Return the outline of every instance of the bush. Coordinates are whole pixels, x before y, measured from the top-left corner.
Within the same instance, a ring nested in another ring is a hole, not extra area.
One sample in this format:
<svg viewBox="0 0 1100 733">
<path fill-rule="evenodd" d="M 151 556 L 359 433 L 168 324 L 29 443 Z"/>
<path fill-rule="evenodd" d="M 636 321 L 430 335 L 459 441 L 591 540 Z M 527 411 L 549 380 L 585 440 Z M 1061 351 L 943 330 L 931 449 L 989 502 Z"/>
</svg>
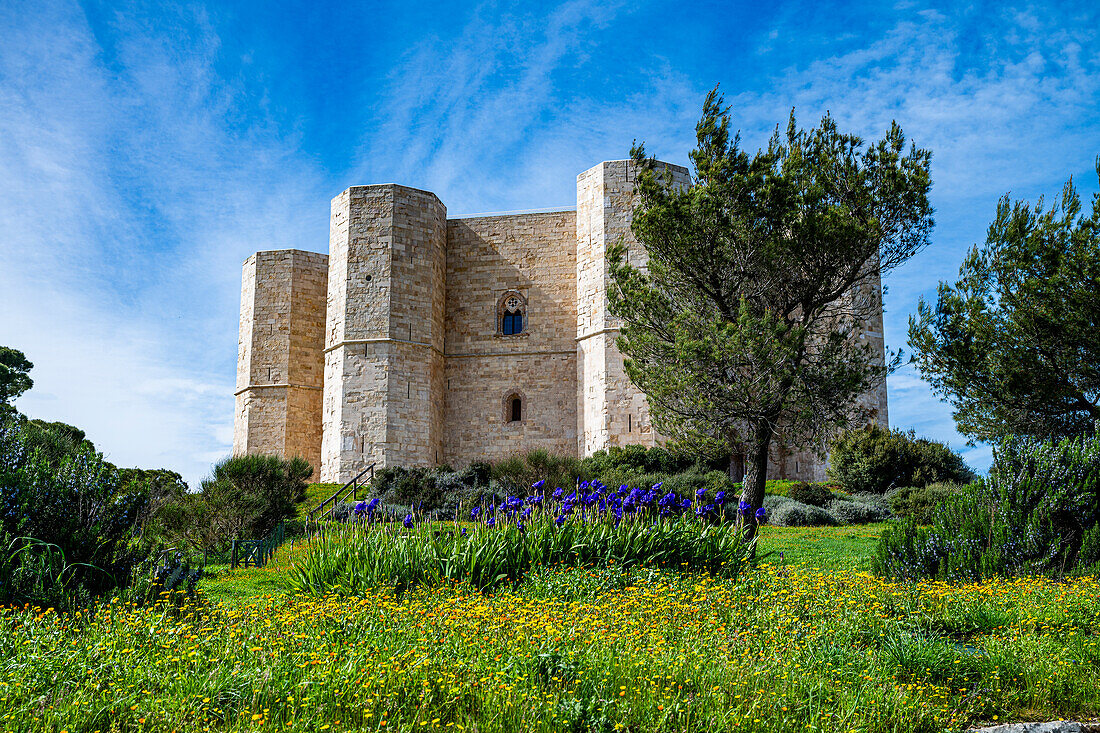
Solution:
<svg viewBox="0 0 1100 733">
<path fill-rule="evenodd" d="M 885 495 L 866 492 L 850 494 L 847 499 L 859 503 L 873 506 L 884 520 L 889 518 L 892 514 L 892 510 L 889 501 L 889 496 Z"/>
<path fill-rule="evenodd" d="M 426 468 L 408 468 L 398 467 L 379 469 L 371 485 L 370 494 L 393 508 L 406 508 L 418 515 L 442 519 L 453 519 L 459 506 L 477 503 L 497 493 L 504 493 L 503 488 L 491 480 L 492 468 L 489 464 L 476 462 L 456 472 L 446 467 Z M 509 470 L 526 471 L 528 467 L 518 468 L 511 461 L 524 461 L 520 456 L 509 460 Z"/>
<path fill-rule="evenodd" d="M 886 521 L 890 516 L 890 512 L 886 508 L 875 503 L 868 503 L 851 499 L 834 499 L 826 504 L 825 510 L 842 524 L 861 524 Z"/>
<path fill-rule="evenodd" d="M 303 458 L 286 459 L 270 455 L 241 455 L 227 458 L 215 465 L 212 476 L 201 483 L 201 495 L 187 501 L 194 503 L 183 508 L 191 512 L 197 535 L 189 535 L 204 547 L 243 538 L 259 539 L 266 535 L 280 522 L 295 515 L 297 504 L 305 500 L 309 478 L 314 470 Z"/>
<path fill-rule="evenodd" d="M 924 438 L 917 438 L 913 432 L 892 431 L 875 425 L 842 433 L 830 446 L 828 477 L 841 484 L 846 491 L 854 493 L 861 492 L 885 493 L 893 488 L 905 486 L 921 487 L 938 482 L 969 483 L 977 477 L 959 455 L 951 451 L 946 445 Z"/>
<path fill-rule="evenodd" d="M 904 487 L 889 493 L 888 498 L 891 512 L 898 517 L 912 517 L 917 524 L 930 524 L 934 519 L 937 508 L 949 500 L 961 493 L 964 487 L 956 484 L 944 483 L 934 483 L 924 487 Z"/>
<path fill-rule="evenodd" d="M 874 570 L 881 575 L 906 579 L 933 578 L 956 580 L 977 580 L 996 575 L 1042 574 L 1056 576 L 1084 570 L 1100 552 L 1097 525 L 1100 520 L 1100 436 L 1086 436 L 1058 441 L 1010 438 L 996 450 L 988 479 L 971 485 L 939 506 L 931 526 L 920 526 L 913 516 L 887 529 L 880 540 L 873 561 Z"/>
<path fill-rule="evenodd" d="M 838 519 L 824 509 L 799 502 L 790 498 L 773 495 L 766 496 L 763 505 L 767 513 L 769 523 L 779 526 L 795 527 L 800 526 L 835 526 L 841 523 Z"/>
<path fill-rule="evenodd" d="M 788 489 L 786 494 L 789 498 L 802 503 L 822 508 L 834 498 L 833 492 L 827 487 L 818 483 L 794 482 Z"/>
<path fill-rule="evenodd" d="M 633 475 L 653 474 L 668 477 L 687 472 L 707 474 L 716 470 L 728 474 L 729 455 L 702 456 L 683 450 L 661 446 L 647 448 L 637 445 L 628 445 L 599 451 L 581 461 L 581 473 L 585 479 L 598 478 L 608 485 L 613 485 L 605 476 L 623 473 Z"/>
<path fill-rule="evenodd" d="M 528 492 L 531 485 L 540 480 L 544 480 L 548 486 L 568 488 L 585 477 L 581 461 L 573 456 L 557 455 L 541 449 L 530 451 L 524 454 L 517 454 L 491 465 L 491 478 L 504 488 L 507 493 L 517 494 Z"/>
<path fill-rule="evenodd" d="M 72 443 L 74 452 L 66 454 L 42 447 L 41 428 L 10 420 L 0 424 L 0 532 L 3 536 L 4 567 L 0 567 L 0 602 L 31 602 L 63 608 L 84 603 L 89 598 L 124 584 L 138 559 L 130 543 L 133 526 L 149 497 L 143 487 L 121 487 L 118 473 L 88 442 Z"/>
</svg>

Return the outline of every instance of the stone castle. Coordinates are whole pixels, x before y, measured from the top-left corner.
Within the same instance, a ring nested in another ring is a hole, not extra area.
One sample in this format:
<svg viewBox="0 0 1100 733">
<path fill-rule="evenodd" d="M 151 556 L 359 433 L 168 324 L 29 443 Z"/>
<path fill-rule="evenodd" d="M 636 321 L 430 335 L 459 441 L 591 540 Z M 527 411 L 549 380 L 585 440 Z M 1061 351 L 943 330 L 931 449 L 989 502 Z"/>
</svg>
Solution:
<svg viewBox="0 0 1100 733">
<path fill-rule="evenodd" d="M 331 201 L 329 255 L 297 250 L 260 251 L 247 259 L 243 267 L 233 452 L 303 456 L 318 470 L 314 480 L 345 483 L 367 466 L 464 465 L 474 460 L 492 460 L 535 448 L 581 457 L 610 446 L 657 444 L 644 396 L 628 379 L 615 343 L 618 323 L 608 311 L 606 246 L 624 240 L 632 264 L 645 264 L 645 250 L 632 238 L 633 162 L 609 160 L 577 176 L 577 210 L 447 219 L 445 206 L 433 193 L 392 184 L 350 187 Z M 772 477 L 823 480 L 825 462 L 811 451 L 791 452 L 778 445 L 772 458 Z M 886 385 L 862 398 L 883 425 L 887 423 Z M 883 345 L 881 314 L 863 332 L 881 357 Z M 668 165 L 677 184 L 690 183 L 687 168 Z"/>
</svg>

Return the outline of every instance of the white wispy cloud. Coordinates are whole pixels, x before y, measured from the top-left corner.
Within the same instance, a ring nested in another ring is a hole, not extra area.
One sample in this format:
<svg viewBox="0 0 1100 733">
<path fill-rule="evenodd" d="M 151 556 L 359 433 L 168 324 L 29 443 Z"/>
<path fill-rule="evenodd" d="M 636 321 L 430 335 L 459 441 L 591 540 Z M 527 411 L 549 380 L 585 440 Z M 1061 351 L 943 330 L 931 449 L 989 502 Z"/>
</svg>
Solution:
<svg viewBox="0 0 1100 733">
<path fill-rule="evenodd" d="M 850 51 L 788 69 L 770 80 L 766 91 L 750 91 L 726 96 L 749 144 L 760 144 L 794 107 L 801 126 L 813 125 L 828 110 L 841 127 L 873 140 L 882 136 L 895 119 L 914 142 L 933 151 L 933 197 L 938 223 L 931 247 L 889 278 L 885 329 L 888 345 L 905 346 L 908 314 L 915 312 L 918 297 L 933 298 L 938 280 L 953 280 L 967 247 L 982 240 L 999 196 L 1009 191 L 1026 198 L 1056 191 L 1067 177 L 1089 172 L 1100 149 L 1100 119 L 1094 114 L 1100 100 L 1100 29 L 1049 9 L 1022 12 L 1006 9 L 981 17 L 982 35 L 962 37 L 959 28 L 973 22 L 974 7 L 949 16 L 935 11 L 907 11 L 886 34 Z M 955 429 L 948 405 L 938 401 L 913 368 L 908 366 L 889 379 L 891 423 L 950 443 L 983 471 L 992 457 L 987 446 L 968 447 Z"/>
<path fill-rule="evenodd" d="M 241 113 L 241 88 L 220 78 L 213 68 L 219 40 L 201 13 L 181 10 L 180 22 L 157 25 L 132 8 L 111 18 L 114 43 L 109 49 L 98 43 L 79 5 L 60 3 L 43 7 L 6 5 L 0 21 L 0 146 L 0 176 L 6 182 L 0 204 L 0 342 L 22 349 L 35 363 L 35 387 L 17 403 L 29 415 L 78 424 L 119 465 L 167 466 L 194 483 L 231 447 L 240 262 L 254 250 L 290 246 L 324 250 L 327 240 L 324 188 L 310 162 L 264 118 L 233 127 L 228 121 Z"/>
</svg>

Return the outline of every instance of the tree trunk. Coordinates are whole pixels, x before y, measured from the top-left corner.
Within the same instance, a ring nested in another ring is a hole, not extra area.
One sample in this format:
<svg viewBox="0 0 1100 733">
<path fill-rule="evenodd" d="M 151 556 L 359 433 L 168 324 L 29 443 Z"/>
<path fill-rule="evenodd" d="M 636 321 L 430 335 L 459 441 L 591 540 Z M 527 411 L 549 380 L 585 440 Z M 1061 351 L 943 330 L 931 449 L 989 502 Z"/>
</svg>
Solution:
<svg viewBox="0 0 1100 733">
<path fill-rule="evenodd" d="M 747 541 L 755 538 L 757 531 L 756 511 L 762 506 L 764 498 L 770 445 L 774 434 L 771 421 L 764 419 L 759 422 L 754 432 L 753 439 L 745 459 L 746 471 L 742 487 L 741 502 L 748 505 L 743 517 Z"/>
</svg>

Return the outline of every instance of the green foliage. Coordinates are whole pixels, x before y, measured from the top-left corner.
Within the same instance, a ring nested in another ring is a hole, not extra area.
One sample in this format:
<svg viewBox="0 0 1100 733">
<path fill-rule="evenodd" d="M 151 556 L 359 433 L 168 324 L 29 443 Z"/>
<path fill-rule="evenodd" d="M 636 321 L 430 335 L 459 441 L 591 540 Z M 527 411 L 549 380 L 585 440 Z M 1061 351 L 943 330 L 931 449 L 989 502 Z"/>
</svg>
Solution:
<svg viewBox="0 0 1100 733">
<path fill-rule="evenodd" d="M 188 553 L 175 550 L 165 550 L 150 557 L 136 567 L 130 584 L 119 597 L 132 604 L 141 605 L 153 603 L 165 603 L 177 609 L 187 603 L 197 602 L 197 585 L 203 574 L 202 563 L 196 563 Z"/>
<path fill-rule="evenodd" d="M 1086 568 L 1095 556 L 1096 526 L 1100 519 L 1100 436 L 1086 436 L 1058 441 L 1010 438 L 997 447 L 988 479 L 966 487 L 961 493 L 937 507 L 931 526 L 921 526 L 913 516 L 889 528 L 883 535 L 873 560 L 875 572 L 892 577 L 976 580 L 994 575 L 1041 574 L 1059 576 Z"/>
<path fill-rule="evenodd" d="M 29 601 L 63 608 L 126 583 L 138 549 L 130 546 L 132 529 L 149 499 L 144 487 L 122 486 L 116 469 L 84 441 L 69 454 L 50 455 L 35 438 L 39 427 L 12 420 L 0 424 L 0 531 L 5 537 L 6 571 L 0 579 L 0 601 L 11 602 Z"/>
<path fill-rule="evenodd" d="M 289 459 L 268 455 L 242 455 L 225 458 L 214 466 L 213 475 L 203 481 L 199 495 L 185 495 L 175 502 L 172 509 L 186 525 L 189 516 L 190 529 L 184 538 L 197 547 L 208 547 L 226 543 L 233 539 L 259 539 L 271 532 L 278 523 L 295 515 L 297 505 L 305 500 L 308 480 L 314 470 L 305 460 L 297 457 Z"/>
<path fill-rule="evenodd" d="M 974 246 L 961 266 L 957 283 L 940 283 L 934 309 L 921 300 L 917 315 L 909 321 L 909 342 L 922 377 L 952 404 L 959 431 L 973 439 L 994 441 L 1012 434 L 1054 438 L 1090 432 L 1100 416 L 1100 341 L 1095 336 L 1100 317 L 1100 194 L 1093 194 L 1091 217 L 1085 214 L 1071 179 L 1064 187 L 1060 202 L 1044 212 L 1042 199 L 1034 206 L 1001 198 L 984 246 Z"/>
<path fill-rule="evenodd" d="M 499 484 L 504 492 L 518 493 L 527 491 L 531 485 L 540 480 L 545 480 L 549 486 L 568 488 L 584 478 L 580 460 L 571 456 L 553 454 L 545 450 L 538 449 L 522 454 L 517 454 L 493 464 L 491 468 L 491 478 Z"/>
<path fill-rule="evenodd" d="M 863 322 L 881 314 L 881 277 L 926 246 L 931 225 L 929 152 L 909 146 L 895 123 L 884 138 L 865 147 L 861 138 L 840 132 L 828 114 L 814 130 L 798 130 L 792 113 L 784 137 L 777 131 L 766 149 L 750 156 L 730 132 L 729 112 L 715 89 L 707 96 L 698 126 L 692 186 L 681 186 L 639 147 L 631 152 L 638 171 L 634 189 L 639 198 L 631 230 L 648 255 L 646 269 L 632 266 L 621 243 L 610 248 L 610 311 L 624 321 L 618 342 L 629 378 L 646 394 L 655 428 L 698 452 L 709 453 L 717 447 L 748 457 L 742 494 L 754 509 L 764 500 L 769 448 L 778 430 L 798 443 L 852 423 L 858 396 L 882 382 L 889 368 L 861 335 Z M 868 297 L 847 297 L 857 288 Z"/>
<path fill-rule="evenodd" d="M 490 477 L 492 469 L 486 464 L 476 462 L 458 471 L 453 471 L 444 466 L 433 468 L 411 468 L 395 467 L 378 470 L 368 490 L 371 498 L 379 498 L 387 509 L 408 509 L 420 516 L 434 516 L 442 518 L 454 518 L 459 506 L 478 502 L 483 497 L 496 497 L 501 493 Z M 518 472 L 529 470 L 522 457 L 513 457 L 508 464 L 523 463 Z"/>
<path fill-rule="evenodd" d="M 95 452 L 94 444 L 87 440 L 84 431 L 74 426 L 59 422 L 50 422 L 35 419 L 19 421 L 28 452 L 38 452 L 40 459 L 53 468 L 58 468 L 63 460 L 76 454 L 82 447 L 91 452 Z"/>
<path fill-rule="evenodd" d="M 770 523 L 780 527 L 835 526 L 842 523 L 837 518 L 823 508 L 803 503 L 787 497 L 772 495 L 767 495 L 763 503 Z"/>
<path fill-rule="evenodd" d="M 10 347 L 0 346 L 0 416 L 13 410 L 11 404 L 14 400 L 33 386 L 33 381 L 28 373 L 34 366 L 22 352 Z"/>
<path fill-rule="evenodd" d="M 970 483 L 976 476 L 960 456 L 941 443 L 924 438 L 917 438 L 913 431 L 887 430 L 877 424 L 843 433 L 834 439 L 830 447 L 828 475 L 848 492 L 884 493 L 893 488 L 908 486 L 920 487 L 939 482 Z"/>
<path fill-rule="evenodd" d="M 821 508 L 825 507 L 827 503 L 834 498 L 833 492 L 825 485 L 818 483 L 794 482 L 789 486 L 786 496 L 793 500 Z"/>
<path fill-rule="evenodd" d="M 391 526 L 352 526 L 327 532 L 311 544 L 305 556 L 294 565 L 289 576 L 296 591 L 321 595 L 331 592 L 358 594 L 382 587 L 398 588 L 464 582 L 484 591 L 505 583 L 518 584 L 532 568 L 566 566 L 673 567 L 704 570 L 727 576 L 737 576 L 746 561 L 747 546 L 737 528 L 731 525 L 703 525 L 684 519 L 647 523 L 569 522 L 558 528 L 548 517 L 545 521 L 531 521 L 525 532 L 512 525 L 496 528 L 477 526 L 465 536 L 458 531 L 432 532 L 422 529 L 415 532 L 398 532 Z"/>
<path fill-rule="evenodd" d="M 692 469 L 703 470 L 724 470 L 728 468 L 729 452 L 713 456 L 704 456 L 687 450 L 675 451 L 662 446 L 646 447 L 638 445 L 616 446 L 598 451 L 583 460 L 583 467 L 586 477 L 601 476 L 616 471 L 670 475 L 684 472 Z"/>
<path fill-rule="evenodd" d="M 892 513 L 899 517 L 912 517 L 917 524 L 928 524 L 933 523 L 937 508 L 963 491 L 964 487 L 958 484 L 944 483 L 934 483 L 923 487 L 904 487 L 891 492 L 888 497 Z"/>
<path fill-rule="evenodd" d="M 878 502 L 869 502 L 851 498 L 831 499 L 824 507 L 827 512 L 837 519 L 839 523 L 847 525 L 875 523 L 884 521 L 890 517 L 890 510 Z"/>
</svg>

